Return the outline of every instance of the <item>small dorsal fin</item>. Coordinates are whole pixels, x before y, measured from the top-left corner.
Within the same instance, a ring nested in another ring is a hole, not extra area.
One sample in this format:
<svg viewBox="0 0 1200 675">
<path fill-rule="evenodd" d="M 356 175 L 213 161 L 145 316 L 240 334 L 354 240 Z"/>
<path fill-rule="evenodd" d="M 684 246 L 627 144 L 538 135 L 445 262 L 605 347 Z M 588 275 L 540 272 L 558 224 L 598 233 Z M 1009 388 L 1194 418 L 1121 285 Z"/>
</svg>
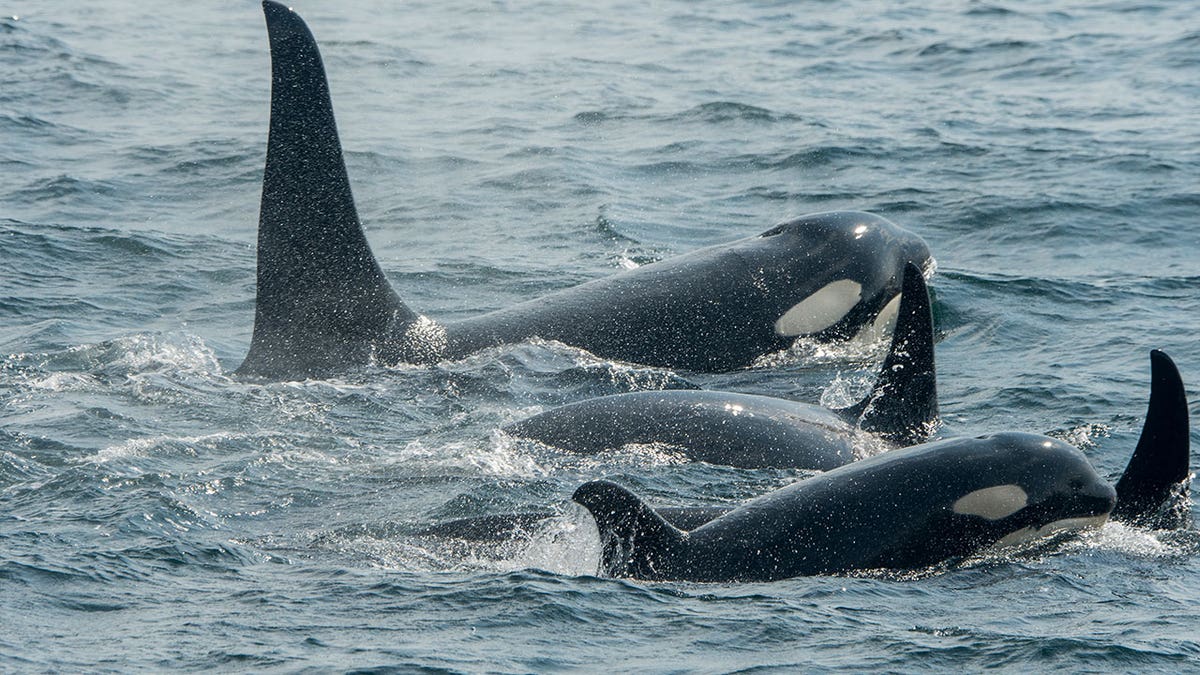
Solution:
<svg viewBox="0 0 1200 675">
<path fill-rule="evenodd" d="M 663 576 L 674 554 L 674 549 L 683 543 L 686 534 L 669 523 L 633 493 L 614 483 L 606 481 L 591 481 L 574 491 L 573 500 L 587 508 L 596 521 L 603 547 L 602 561 L 603 571 L 612 576 L 624 576 L 645 579 L 654 579 Z"/>
<path fill-rule="evenodd" d="M 931 433 L 938 414 L 933 325 L 930 299 L 923 274 L 915 264 L 907 263 L 905 268 L 899 309 L 890 347 L 875 384 L 869 395 L 857 404 L 836 411 L 865 430 L 879 434 L 891 442 L 902 446 L 922 442 Z"/>
<path fill-rule="evenodd" d="M 259 223 L 256 316 L 250 352 L 236 374 L 249 377 L 288 378 L 320 377 L 369 362 L 379 342 L 399 325 L 417 318 L 393 291 L 368 245 L 359 222 L 343 158 L 323 64 L 315 40 L 302 19 L 284 5 L 268 0 L 262 2 L 269 34 L 272 69 L 270 127 Z"/>
<path fill-rule="evenodd" d="M 1186 519 L 1186 498 L 1176 503 L 1176 497 L 1186 494 L 1186 484 L 1190 469 L 1190 433 L 1188 404 L 1182 379 L 1173 361 L 1163 351 L 1155 350 L 1151 352 L 1152 381 L 1148 409 L 1139 441 L 1131 458 L 1116 486 L 1117 504 L 1111 517 L 1137 526 L 1161 528 L 1179 527 Z"/>
</svg>

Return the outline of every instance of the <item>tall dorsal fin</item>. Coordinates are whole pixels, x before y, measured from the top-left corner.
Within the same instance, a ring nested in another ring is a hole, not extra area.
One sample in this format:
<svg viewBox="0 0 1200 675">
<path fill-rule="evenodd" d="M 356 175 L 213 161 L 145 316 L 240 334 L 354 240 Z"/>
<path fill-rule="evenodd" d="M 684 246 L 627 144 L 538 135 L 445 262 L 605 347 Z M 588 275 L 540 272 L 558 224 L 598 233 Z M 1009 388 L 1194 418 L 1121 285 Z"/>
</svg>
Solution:
<svg viewBox="0 0 1200 675">
<path fill-rule="evenodd" d="M 1148 409 L 1139 441 L 1131 458 L 1116 486 L 1117 504 L 1111 517 L 1138 526 L 1167 528 L 1180 526 L 1186 519 L 1186 498 L 1176 504 L 1173 498 L 1186 493 L 1186 486 L 1181 485 L 1189 477 L 1190 451 L 1190 434 L 1188 404 L 1182 379 L 1173 361 L 1163 351 L 1155 350 L 1151 352 L 1152 383 Z"/>
<path fill-rule="evenodd" d="M 370 362 L 375 347 L 397 325 L 416 318 L 393 291 L 371 251 L 360 226 L 342 154 L 323 64 L 314 38 L 301 18 L 282 4 L 267 0 L 263 4 L 269 36 L 272 67 L 270 130 L 263 185 L 259 227 L 256 316 L 251 348 L 237 375 L 278 379 L 320 377 Z"/>
<path fill-rule="evenodd" d="M 604 571 L 612 576 L 625 576 L 643 579 L 653 579 L 662 577 L 673 556 L 675 548 L 683 543 L 687 535 L 670 524 L 632 492 L 614 483 L 606 481 L 591 481 L 574 491 L 573 500 L 587 508 L 596 521 L 603 547 L 602 562 Z"/>
<path fill-rule="evenodd" d="M 876 433 L 898 445 L 911 445 L 925 440 L 931 432 L 938 413 L 932 312 L 928 291 L 921 269 L 909 262 L 905 268 L 899 309 L 890 347 L 872 391 L 860 403 L 836 411 L 866 430 Z"/>
</svg>

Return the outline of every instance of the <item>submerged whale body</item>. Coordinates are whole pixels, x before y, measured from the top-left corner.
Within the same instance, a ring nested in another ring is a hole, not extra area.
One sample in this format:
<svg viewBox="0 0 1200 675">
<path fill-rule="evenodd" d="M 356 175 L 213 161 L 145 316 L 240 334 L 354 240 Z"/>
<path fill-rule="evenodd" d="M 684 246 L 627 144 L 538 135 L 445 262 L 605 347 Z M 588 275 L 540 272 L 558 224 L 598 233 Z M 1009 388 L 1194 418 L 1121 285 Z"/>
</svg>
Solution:
<svg viewBox="0 0 1200 675">
<path fill-rule="evenodd" d="M 752 237 L 674 257 L 473 318 L 442 323 L 423 318 L 403 303 L 380 269 L 360 226 L 343 158 L 324 69 L 316 42 L 301 17 L 279 3 L 264 1 L 272 64 L 271 120 L 260 213 L 255 324 L 249 353 L 236 373 L 240 376 L 272 379 L 322 378 L 372 363 L 429 362 L 460 357 L 487 347 L 538 337 L 585 349 L 600 357 L 663 367 L 717 372 L 746 366 L 762 355 L 785 349 L 802 336 L 824 341 L 850 338 L 866 328 L 883 329 L 895 310 L 904 267 L 908 262 L 926 269 L 932 264 L 928 248 L 921 238 L 876 215 L 852 211 L 805 215 Z"/>
<path fill-rule="evenodd" d="M 1170 507 L 1177 486 L 1188 478 L 1189 436 L 1186 399 L 1175 365 L 1161 352 L 1152 353 L 1152 399 L 1141 439 L 1116 489 L 1104 482 L 1079 450 L 1059 440 L 1035 434 L 1005 433 L 979 437 L 949 439 L 892 451 L 803 480 L 750 501 L 688 532 L 673 525 L 631 492 L 606 480 L 582 485 L 572 497 L 593 515 L 603 544 L 602 571 L 609 575 L 651 580 L 732 581 L 767 581 L 799 576 L 877 569 L 913 570 L 975 553 L 992 546 L 1013 544 L 1059 531 L 1098 526 L 1112 514 L 1134 524 L 1150 523 Z"/>
<path fill-rule="evenodd" d="M 872 392 L 857 405 L 834 410 L 780 398 L 731 392 L 692 390 L 643 391 L 599 397 L 559 407 L 502 428 L 512 436 L 535 440 L 570 452 L 589 453 L 617 449 L 630 444 L 664 443 L 694 460 L 746 468 L 794 468 L 828 470 L 856 460 L 855 443 L 862 441 L 854 431 L 860 429 L 877 434 L 887 442 L 901 447 L 925 440 L 933 429 L 937 414 L 933 324 L 928 293 L 921 271 L 911 264 L 907 265 L 891 344 Z"/>
</svg>

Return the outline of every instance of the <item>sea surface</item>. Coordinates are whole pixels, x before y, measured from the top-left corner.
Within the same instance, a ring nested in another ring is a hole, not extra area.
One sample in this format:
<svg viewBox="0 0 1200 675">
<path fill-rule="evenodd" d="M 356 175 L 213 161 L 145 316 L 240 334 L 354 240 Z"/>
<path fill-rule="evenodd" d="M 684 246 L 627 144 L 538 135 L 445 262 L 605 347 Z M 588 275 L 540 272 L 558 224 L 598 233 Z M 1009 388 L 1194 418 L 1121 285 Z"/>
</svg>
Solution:
<svg viewBox="0 0 1200 675">
<path fill-rule="evenodd" d="M 868 388 L 885 345 L 798 346 L 746 370 L 707 376 L 607 361 L 558 344 L 532 341 L 430 366 L 372 367 L 329 381 L 254 384 L 230 377 L 247 350 L 254 316 L 256 218 L 268 127 L 269 59 L 261 6 L 252 0 L 157 3 L 15 0 L 0 13 L 0 671 L 824 672 L 837 671 L 1177 672 L 1200 669 L 1200 531 L 1151 532 L 1115 524 L 1022 551 L 995 553 L 917 573 L 819 577 L 760 584 L 641 583 L 599 575 L 595 525 L 568 497 L 581 482 L 606 476 L 664 504 L 732 504 L 803 477 L 803 471 L 754 471 L 691 463 L 654 447 L 583 458 L 503 437 L 499 425 L 587 396 L 692 384 L 838 404 Z M 794 215 L 834 209 L 872 210 L 924 236 L 938 260 L 933 283 L 943 436 L 1012 429 L 1051 434 L 1079 445 L 1103 475 L 1116 476 L 1132 453 L 1146 408 L 1152 347 L 1173 355 L 1196 402 L 1200 386 L 1200 6 L 1180 0 L 539 1 L 415 2 L 297 0 L 323 51 L 359 213 L 382 266 L 409 305 L 435 318 L 461 318 L 711 244 L 756 234 Z M 489 546 L 418 536 L 419 529 L 455 518 L 533 509 L 560 513 L 539 530 Z"/>
</svg>

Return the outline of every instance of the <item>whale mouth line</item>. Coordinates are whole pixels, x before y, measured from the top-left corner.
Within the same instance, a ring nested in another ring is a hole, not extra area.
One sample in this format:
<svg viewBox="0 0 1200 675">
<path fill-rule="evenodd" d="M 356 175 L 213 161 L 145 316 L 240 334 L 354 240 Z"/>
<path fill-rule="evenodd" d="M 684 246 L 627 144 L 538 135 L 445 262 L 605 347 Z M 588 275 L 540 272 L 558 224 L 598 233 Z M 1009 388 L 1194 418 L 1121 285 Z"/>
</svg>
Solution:
<svg viewBox="0 0 1200 675">
<path fill-rule="evenodd" d="M 1097 528 L 1101 527 L 1109 518 L 1108 512 L 1098 515 L 1073 517 L 1056 520 L 1041 526 L 1029 526 L 1009 533 L 996 542 L 992 548 L 1007 548 L 1050 536 L 1055 533 Z"/>
</svg>

